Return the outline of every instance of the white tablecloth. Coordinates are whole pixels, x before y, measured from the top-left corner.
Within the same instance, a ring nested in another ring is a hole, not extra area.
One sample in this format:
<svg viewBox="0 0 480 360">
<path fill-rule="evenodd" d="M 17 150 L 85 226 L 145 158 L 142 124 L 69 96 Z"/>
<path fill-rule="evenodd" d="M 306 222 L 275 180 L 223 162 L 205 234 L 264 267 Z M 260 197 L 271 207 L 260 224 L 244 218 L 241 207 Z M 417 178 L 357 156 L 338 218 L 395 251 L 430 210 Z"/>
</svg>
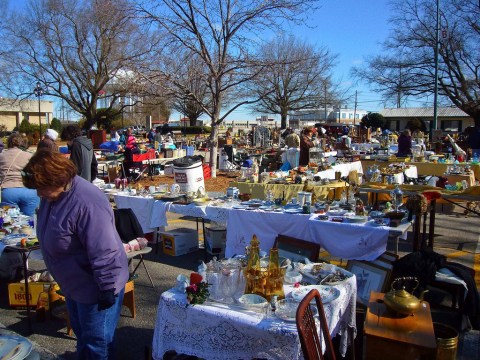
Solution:
<svg viewBox="0 0 480 360">
<path fill-rule="evenodd" d="M 389 235 L 389 229 L 383 226 L 379 227 L 372 226 L 368 223 L 357 224 L 353 223 L 338 223 L 327 221 L 316 220 L 315 216 L 308 221 L 308 228 L 312 242 L 320 244 L 330 255 L 340 257 L 344 259 L 369 260 L 374 260 L 379 256 L 385 252 Z"/>
<path fill-rule="evenodd" d="M 155 231 L 157 227 L 167 226 L 167 219 L 166 214 L 162 207 L 162 201 L 156 200 L 151 197 L 120 195 L 114 195 L 114 201 L 118 209 L 127 208 L 131 208 L 135 214 L 145 234 Z"/>
<path fill-rule="evenodd" d="M 359 175 L 363 174 L 363 169 L 362 165 L 360 161 L 357 161 L 353 162 L 335 165 L 330 169 L 322 171 L 319 172 L 314 175 L 318 176 L 323 179 L 326 178 L 331 179 L 335 179 L 335 172 L 341 172 L 341 176 L 344 177 L 348 176 L 351 171 L 357 171 Z"/>
<path fill-rule="evenodd" d="M 158 308 L 153 341 L 153 358 L 157 360 L 162 359 L 165 352 L 170 350 L 211 360 L 264 358 L 269 359 L 303 359 L 295 322 L 285 322 L 273 316 L 264 319 L 260 314 L 253 314 L 240 311 L 237 306 L 230 308 L 224 304 L 186 306 L 185 294 L 178 293 L 174 290 L 169 290 L 161 295 Z M 340 290 L 340 296 L 324 306 L 326 316 L 331 336 L 341 335 L 341 352 L 345 354 L 349 338 L 349 328 L 356 328 L 355 316 L 356 306 L 356 279 L 354 275 L 336 287 Z M 284 287 L 286 295 L 292 290 L 291 285 Z"/>
<path fill-rule="evenodd" d="M 232 209 L 229 211 L 227 227 L 227 236 L 225 256 L 230 257 L 237 254 L 245 254 L 245 246 L 249 245 L 253 235 L 255 234 L 260 242 L 260 249 L 268 252 L 273 245 L 277 235 L 281 234 L 307 240 L 310 239 L 307 223 L 310 215 L 298 214 L 278 213 L 258 211 Z"/>
<path fill-rule="evenodd" d="M 368 260 L 373 260 L 386 250 L 387 243 L 389 236 L 397 239 L 401 238 L 405 239 L 412 223 L 407 223 L 395 228 L 385 226 L 377 227 L 373 226 L 369 223 L 358 224 L 344 223 L 333 223 L 329 221 L 320 221 L 315 219 L 317 215 L 311 215 L 265 212 L 259 210 L 251 211 L 234 209 L 229 211 L 227 231 L 226 258 L 238 254 L 244 254 L 246 246 L 250 244 L 253 234 L 258 236 L 261 250 L 268 251 L 273 246 L 276 235 L 281 234 L 312 242 L 318 243 L 332 255 L 345 259 Z"/>
</svg>

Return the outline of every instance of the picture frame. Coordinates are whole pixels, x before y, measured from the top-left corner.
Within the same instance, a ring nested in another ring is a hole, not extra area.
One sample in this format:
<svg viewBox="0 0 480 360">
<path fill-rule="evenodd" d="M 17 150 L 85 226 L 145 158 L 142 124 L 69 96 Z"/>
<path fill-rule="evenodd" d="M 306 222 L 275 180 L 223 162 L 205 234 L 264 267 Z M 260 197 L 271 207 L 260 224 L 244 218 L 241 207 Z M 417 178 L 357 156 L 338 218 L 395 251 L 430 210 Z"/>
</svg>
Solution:
<svg viewBox="0 0 480 360">
<path fill-rule="evenodd" d="M 274 247 L 278 248 L 279 256 L 287 258 L 294 262 L 304 262 L 305 258 L 307 258 L 313 262 L 317 262 L 320 250 L 320 246 L 319 244 L 299 239 L 289 236 L 281 234 L 278 234 L 275 240 Z"/>
<path fill-rule="evenodd" d="M 380 255 L 378 259 L 381 259 L 381 261 L 388 262 L 392 263 L 399 259 L 399 255 L 391 252 L 386 251 L 381 255 Z"/>
<path fill-rule="evenodd" d="M 345 269 L 356 275 L 357 284 L 357 301 L 367 307 L 371 291 L 381 292 L 385 292 L 387 284 L 389 280 L 391 272 L 391 269 L 386 268 L 372 262 L 366 262 L 355 260 L 349 260 Z"/>
</svg>

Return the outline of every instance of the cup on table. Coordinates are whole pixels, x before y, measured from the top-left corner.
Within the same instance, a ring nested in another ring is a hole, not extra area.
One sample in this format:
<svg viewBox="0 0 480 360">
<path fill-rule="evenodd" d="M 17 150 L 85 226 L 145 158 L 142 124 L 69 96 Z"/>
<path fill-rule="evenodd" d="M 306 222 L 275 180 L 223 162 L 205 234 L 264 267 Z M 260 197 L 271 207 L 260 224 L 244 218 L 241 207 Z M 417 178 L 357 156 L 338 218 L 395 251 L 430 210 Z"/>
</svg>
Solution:
<svg viewBox="0 0 480 360">
<path fill-rule="evenodd" d="M 189 284 L 188 278 L 185 275 L 181 274 L 177 276 L 177 277 L 175 289 L 180 292 L 184 293 L 186 292 L 186 288 Z"/>
<path fill-rule="evenodd" d="M 156 187 L 154 186 L 149 186 L 149 193 L 152 194 L 156 192 Z"/>
</svg>

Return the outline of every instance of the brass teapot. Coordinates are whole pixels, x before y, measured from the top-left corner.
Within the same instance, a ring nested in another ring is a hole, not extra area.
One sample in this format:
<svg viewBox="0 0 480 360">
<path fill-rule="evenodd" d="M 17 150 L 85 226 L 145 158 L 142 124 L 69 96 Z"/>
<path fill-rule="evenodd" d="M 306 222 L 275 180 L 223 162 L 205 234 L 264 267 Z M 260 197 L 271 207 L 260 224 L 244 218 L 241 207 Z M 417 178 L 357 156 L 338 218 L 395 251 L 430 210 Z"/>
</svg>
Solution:
<svg viewBox="0 0 480 360">
<path fill-rule="evenodd" d="M 413 314 L 421 308 L 424 294 L 429 290 L 424 290 L 421 294 L 419 299 L 407 291 L 405 289 L 405 281 L 414 281 L 415 285 L 412 290 L 412 294 L 418 286 L 419 282 L 417 278 L 413 277 L 402 277 L 394 280 L 391 285 L 391 289 L 384 297 L 384 302 L 387 307 L 397 313 L 405 315 L 409 315 Z M 396 289 L 395 284 L 402 282 L 404 284 L 401 289 Z"/>
</svg>

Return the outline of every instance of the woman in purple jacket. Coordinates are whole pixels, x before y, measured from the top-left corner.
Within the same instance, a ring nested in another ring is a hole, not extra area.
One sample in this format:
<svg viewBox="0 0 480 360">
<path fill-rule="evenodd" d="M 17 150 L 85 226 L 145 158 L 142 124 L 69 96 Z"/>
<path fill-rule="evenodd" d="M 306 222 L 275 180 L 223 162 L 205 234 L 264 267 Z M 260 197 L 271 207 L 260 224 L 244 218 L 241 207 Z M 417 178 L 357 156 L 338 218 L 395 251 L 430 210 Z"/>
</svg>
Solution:
<svg viewBox="0 0 480 360">
<path fill-rule="evenodd" d="M 79 359 L 112 359 L 115 328 L 119 318 L 124 292 L 124 287 L 129 277 L 126 253 L 115 227 L 114 216 L 110 204 L 102 192 L 89 182 L 77 175 L 76 167 L 72 162 L 59 153 L 39 149 L 24 168 L 22 174 L 24 184 L 27 188 L 36 189 L 41 199 L 37 220 L 37 233 L 46 266 L 60 286 L 65 295 L 71 324 L 77 338 L 77 353 Z"/>
</svg>

